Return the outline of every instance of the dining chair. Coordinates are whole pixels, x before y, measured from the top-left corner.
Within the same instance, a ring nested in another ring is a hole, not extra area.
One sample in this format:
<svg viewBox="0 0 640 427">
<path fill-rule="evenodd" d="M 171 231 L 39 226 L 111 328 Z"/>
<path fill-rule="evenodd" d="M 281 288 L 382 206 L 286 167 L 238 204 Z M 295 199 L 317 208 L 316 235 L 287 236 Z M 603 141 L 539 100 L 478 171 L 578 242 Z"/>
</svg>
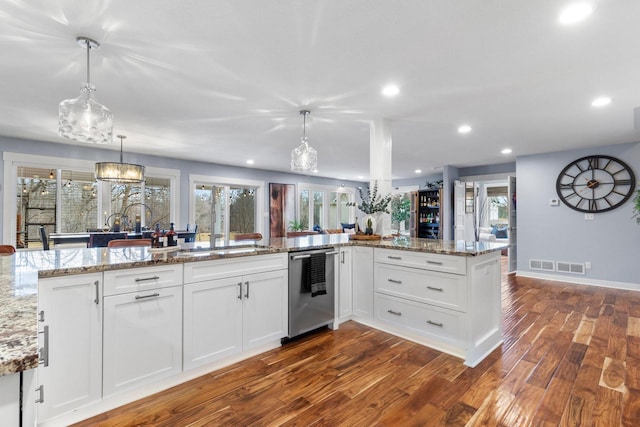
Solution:
<svg viewBox="0 0 640 427">
<path fill-rule="evenodd" d="M 189 229 L 189 224 L 187 224 L 186 231 L 190 233 L 189 234 L 185 236 L 184 241 L 186 243 L 191 242 L 195 242 L 197 233 L 198 226 L 199 225 L 195 224 L 194 225 L 193 231 Z"/>
<path fill-rule="evenodd" d="M 107 247 L 151 247 L 151 239 L 115 239 L 108 242 Z"/>
<path fill-rule="evenodd" d="M 240 234 L 235 234 L 234 239 L 235 241 L 244 240 L 262 240 L 263 237 L 261 233 L 238 233 Z"/>
<path fill-rule="evenodd" d="M 48 237 L 47 237 L 45 228 L 41 225 L 40 227 L 39 225 L 39 231 L 42 244 L 43 248 L 43 250 L 49 250 L 49 242 Z"/>
<path fill-rule="evenodd" d="M 16 251 L 14 246 L 10 245 L 0 245 L 0 255 L 10 255 L 15 253 Z"/>
</svg>

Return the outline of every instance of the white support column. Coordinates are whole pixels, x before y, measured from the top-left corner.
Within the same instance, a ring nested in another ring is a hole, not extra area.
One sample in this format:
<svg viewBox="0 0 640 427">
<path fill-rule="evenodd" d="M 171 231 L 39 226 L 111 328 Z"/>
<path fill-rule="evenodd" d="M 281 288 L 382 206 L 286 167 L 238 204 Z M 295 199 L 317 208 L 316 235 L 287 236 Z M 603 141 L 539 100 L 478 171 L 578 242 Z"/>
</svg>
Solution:
<svg viewBox="0 0 640 427">
<path fill-rule="evenodd" d="M 376 119 L 371 122 L 370 127 L 370 187 L 372 188 L 377 180 L 378 186 L 378 193 L 383 196 L 391 193 L 392 183 L 391 175 L 392 169 L 392 143 L 391 128 L 389 120 L 385 119 Z M 390 214 L 381 214 L 382 220 L 382 226 L 380 229 L 383 235 L 392 234 Z"/>
</svg>

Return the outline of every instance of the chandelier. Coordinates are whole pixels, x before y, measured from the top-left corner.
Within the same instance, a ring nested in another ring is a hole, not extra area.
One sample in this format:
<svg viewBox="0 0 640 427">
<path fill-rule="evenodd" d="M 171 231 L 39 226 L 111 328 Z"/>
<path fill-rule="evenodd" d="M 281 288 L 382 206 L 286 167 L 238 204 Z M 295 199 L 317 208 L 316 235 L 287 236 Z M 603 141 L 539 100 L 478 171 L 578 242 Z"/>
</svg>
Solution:
<svg viewBox="0 0 640 427">
<path fill-rule="evenodd" d="M 86 83 L 81 84 L 80 97 L 73 99 L 63 100 L 59 105 L 59 134 L 66 138 L 82 142 L 103 144 L 112 142 L 113 120 L 113 114 L 107 108 L 96 101 L 93 96 L 95 88 L 90 82 L 90 51 L 99 49 L 101 44 L 87 37 L 77 37 L 76 42 L 87 50 L 87 76 Z"/>
<path fill-rule="evenodd" d="M 120 162 L 101 162 L 95 164 L 95 169 L 96 179 L 102 181 L 106 181 L 118 183 L 140 183 L 144 181 L 145 166 L 135 164 L 123 163 L 123 140 L 127 137 L 123 135 L 117 135 L 120 140 Z"/>
<path fill-rule="evenodd" d="M 303 172 L 312 171 L 317 168 L 317 154 L 316 150 L 308 145 L 308 139 L 306 136 L 306 118 L 311 112 L 307 110 L 301 110 L 299 114 L 303 116 L 303 136 L 301 139 L 301 144 L 291 152 L 291 170 L 294 172 Z"/>
</svg>

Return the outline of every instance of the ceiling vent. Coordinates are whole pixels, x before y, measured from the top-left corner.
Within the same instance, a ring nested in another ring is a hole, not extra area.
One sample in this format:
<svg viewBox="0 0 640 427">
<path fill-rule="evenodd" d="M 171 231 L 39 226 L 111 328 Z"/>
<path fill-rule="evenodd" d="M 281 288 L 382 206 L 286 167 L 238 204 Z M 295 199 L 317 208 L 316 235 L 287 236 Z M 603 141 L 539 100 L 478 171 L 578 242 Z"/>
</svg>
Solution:
<svg viewBox="0 0 640 427">
<path fill-rule="evenodd" d="M 542 260 L 534 260 L 530 259 L 529 262 L 529 268 L 532 270 L 555 271 L 554 261 Z"/>
<path fill-rule="evenodd" d="M 585 274 L 585 267 L 584 263 L 578 263 L 560 262 L 559 260 L 556 264 L 556 270 L 561 273 L 580 274 Z"/>
</svg>

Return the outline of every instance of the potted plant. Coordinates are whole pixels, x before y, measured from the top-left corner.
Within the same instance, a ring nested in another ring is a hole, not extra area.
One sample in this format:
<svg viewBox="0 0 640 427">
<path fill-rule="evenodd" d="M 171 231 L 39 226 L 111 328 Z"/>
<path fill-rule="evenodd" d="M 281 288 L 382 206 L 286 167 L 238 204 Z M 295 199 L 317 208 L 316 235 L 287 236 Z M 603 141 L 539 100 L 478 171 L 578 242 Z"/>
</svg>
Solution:
<svg viewBox="0 0 640 427">
<path fill-rule="evenodd" d="M 634 214 L 633 217 L 635 217 L 638 224 L 640 224 L 640 189 L 636 191 L 636 194 L 633 200 L 634 201 L 634 205 L 633 210 Z"/>
<path fill-rule="evenodd" d="M 358 186 L 358 190 L 361 202 L 359 203 L 351 202 L 347 203 L 347 206 L 355 206 L 366 215 L 364 219 L 365 228 L 375 228 L 375 218 L 371 216 L 380 213 L 390 213 L 388 209 L 391 199 L 390 195 L 383 196 L 378 193 L 378 183 L 377 180 L 374 184 L 373 189 L 367 187 L 366 196 L 363 192 L 362 188 Z M 369 221 L 371 221 L 371 227 L 369 227 Z"/>
<path fill-rule="evenodd" d="M 290 231 L 301 231 L 305 228 L 304 227 L 303 223 L 297 220 L 293 220 L 289 222 L 289 227 Z"/>
</svg>

